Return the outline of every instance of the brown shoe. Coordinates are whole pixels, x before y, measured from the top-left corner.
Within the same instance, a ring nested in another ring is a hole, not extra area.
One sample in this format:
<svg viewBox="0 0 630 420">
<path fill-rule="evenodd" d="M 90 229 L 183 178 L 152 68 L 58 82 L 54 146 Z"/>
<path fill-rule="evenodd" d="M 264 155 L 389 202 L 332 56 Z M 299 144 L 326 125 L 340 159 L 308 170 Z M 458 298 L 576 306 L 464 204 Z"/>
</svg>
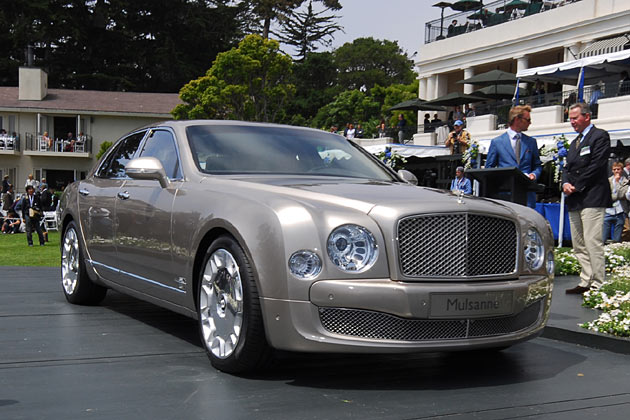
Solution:
<svg viewBox="0 0 630 420">
<path fill-rule="evenodd" d="M 590 287 L 583 287 L 578 285 L 578 286 L 575 287 L 570 289 L 566 289 L 565 292 L 567 294 L 582 294 L 587 291 L 590 290 Z"/>
</svg>

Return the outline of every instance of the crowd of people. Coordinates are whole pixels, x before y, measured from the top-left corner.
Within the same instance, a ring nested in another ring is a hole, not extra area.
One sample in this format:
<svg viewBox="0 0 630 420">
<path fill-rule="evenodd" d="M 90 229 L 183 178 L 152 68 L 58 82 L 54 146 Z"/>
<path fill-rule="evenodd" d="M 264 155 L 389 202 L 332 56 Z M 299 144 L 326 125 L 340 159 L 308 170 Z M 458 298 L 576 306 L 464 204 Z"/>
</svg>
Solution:
<svg viewBox="0 0 630 420">
<path fill-rule="evenodd" d="M 85 145 L 88 137 L 81 131 L 77 137 L 72 132 L 68 132 L 65 138 L 60 138 L 54 139 L 50 136 L 48 131 L 45 131 L 39 139 L 43 148 L 48 151 L 65 152 L 81 152 L 85 151 Z"/>
<path fill-rule="evenodd" d="M 397 116 L 397 122 L 388 128 L 384 119 L 381 120 L 377 128 L 377 134 L 378 138 L 393 137 L 395 143 L 404 143 L 407 127 L 407 121 L 402 113 Z M 361 124 L 346 123 L 342 134 L 337 125 L 332 125 L 329 131 L 332 133 L 336 133 L 341 134 L 348 139 L 351 140 L 364 138 L 366 134 Z"/>
<path fill-rule="evenodd" d="M 57 204 L 57 198 L 53 190 L 48 187 L 45 178 L 40 182 L 34 178 L 30 173 L 24 185 L 25 193 L 20 196 L 16 196 L 14 186 L 7 175 L 3 176 L 1 199 L 2 204 L 0 222 L 0 229 L 2 234 L 11 234 L 26 233 L 27 242 L 28 246 L 33 246 L 33 231 L 37 234 L 40 245 L 44 245 L 48 240 L 48 234 L 44 216 L 44 212 L 55 211 Z"/>
</svg>

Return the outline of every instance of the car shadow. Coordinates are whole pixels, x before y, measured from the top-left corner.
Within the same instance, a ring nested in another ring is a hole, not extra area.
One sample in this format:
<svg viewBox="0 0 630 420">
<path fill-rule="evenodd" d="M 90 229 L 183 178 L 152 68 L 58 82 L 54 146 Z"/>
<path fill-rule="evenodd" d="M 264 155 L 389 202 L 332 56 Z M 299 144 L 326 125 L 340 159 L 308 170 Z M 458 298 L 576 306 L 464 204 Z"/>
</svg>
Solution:
<svg viewBox="0 0 630 420">
<path fill-rule="evenodd" d="M 258 377 L 272 380 L 282 380 L 294 386 L 333 389 L 380 390 L 437 390 L 488 387 L 543 380 L 555 376 L 567 369 L 584 361 L 586 357 L 577 353 L 560 350 L 552 345 L 546 345 L 547 339 L 539 342 L 526 342 L 502 351 L 491 350 L 387 355 L 347 355 L 299 354 L 281 353 L 270 370 Z"/>
<path fill-rule="evenodd" d="M 150 303 L 123 294 L 110 289 L 100 306 L 111 310 L 162 331 L 195 346 L 202 350 L 204 350 L 200 342 L 196 320 Z"/>
<path fill-rule="evenodd" d="M 330 389 L 385 390 L 441 390 L 496 386 L 542 380 L 555 376 L 567 369 L 584 361 L 586 357 L 576 352 L 569 352 L 561 349 L 551 340 L 542 339 L 519 344 L 502 351 L 494 350 L 400 354 L 335 354 L 276 352 L 268 369 L 252 374 L 237 375 L 245 379 L 281 381 L 291 386 Z M 149 303 L 109 290 L 107 298 L 103 301 L 102 306 L 162 331 L 186 342 L 203 351 L 198 334 L 197 321 Z M 200 368 L 214 369 L 205 358 L 200 360 Z"/>
</svg>

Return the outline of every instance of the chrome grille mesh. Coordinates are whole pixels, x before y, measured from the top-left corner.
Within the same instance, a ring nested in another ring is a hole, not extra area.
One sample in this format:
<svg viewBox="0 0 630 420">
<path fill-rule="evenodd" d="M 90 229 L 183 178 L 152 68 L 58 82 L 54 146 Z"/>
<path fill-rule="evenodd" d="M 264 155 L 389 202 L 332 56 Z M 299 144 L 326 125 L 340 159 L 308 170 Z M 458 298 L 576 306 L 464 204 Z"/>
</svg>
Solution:
<svg viewBox="0 0 630 420">
<path fill-rule="evenodd" d="M 515 223 L 506 219 L 488 216 L 462 213 L 454 214 L 415 216 L 400 220 L 398 227 L 399 260 L 402 272 L 406 277 L 463 277 L 508 274 L 516 271 L 517 231 Z"/>
<path fill-rule="evenodd" d="M 533 326 L 539 322 L 544 299 L 532 304 L 516 315 L 493 318 L 444 320 L 405 319 L 385 313 L 363 310 L 335 308 L 319 308 L 320 320 L 324 328 L 331 333 L 371 339 L 409 341 L 457 339 L 476 338 L 503 335 L 517 332 Z"/>
</svg>

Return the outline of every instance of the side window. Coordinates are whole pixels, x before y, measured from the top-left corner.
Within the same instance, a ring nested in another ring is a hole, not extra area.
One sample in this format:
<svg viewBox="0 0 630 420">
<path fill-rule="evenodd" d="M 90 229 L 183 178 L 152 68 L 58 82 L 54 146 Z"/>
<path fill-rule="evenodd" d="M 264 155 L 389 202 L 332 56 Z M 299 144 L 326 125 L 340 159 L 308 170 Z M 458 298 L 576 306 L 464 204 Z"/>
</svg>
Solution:
<svg viewBox="0 0 630 420">
<path fill-rule="evenodd" d="M 177 150 L 175 145 L 175 141 L 171 132 L 164 130 L 153 130 L 145 142 L 144 147 L 140 155 L 142 157 L 155 157 L 161 162 L 165 170 L 167 176 L 171 179 L 181 178 L 181 174 L 178 159 Z"/>
<path fill-rule="evenodd" d="M 116 147 L 116 148 L 103 163 L 97 174 L 97 176 L 105 178 L 120 178 L 125 177 L 125 166 L 133 157 L 136 152 L 143 137 L 144 137 L 145 131 L 141 131 L 143 132 L 135 133 L 122 140 Z"/>
</svg>

